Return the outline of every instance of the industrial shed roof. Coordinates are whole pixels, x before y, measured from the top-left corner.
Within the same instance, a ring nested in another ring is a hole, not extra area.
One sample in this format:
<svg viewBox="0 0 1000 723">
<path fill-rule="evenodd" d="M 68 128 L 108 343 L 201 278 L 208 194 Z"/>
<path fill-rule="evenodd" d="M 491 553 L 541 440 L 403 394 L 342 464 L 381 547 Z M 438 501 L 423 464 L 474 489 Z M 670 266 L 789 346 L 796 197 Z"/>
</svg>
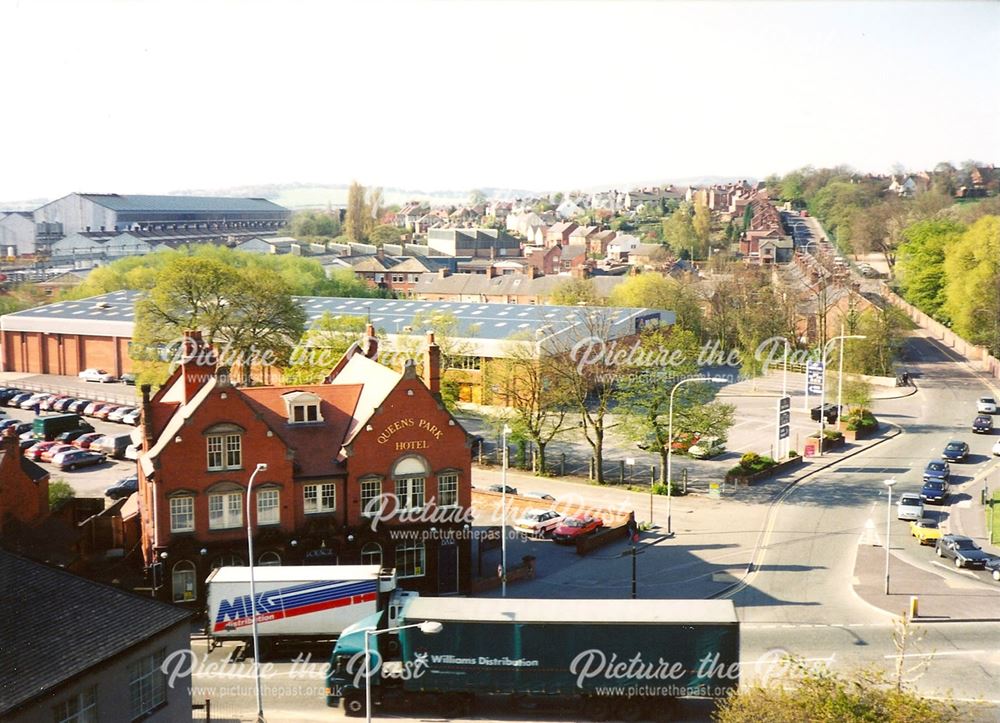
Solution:
<svg viewBox="0 0 1000 723">
<path fill-rule="evenodd" d="M 80 196 L 100 205 L 118 212 L 184 211 L 189 212 L 218 212 L 273 211 L 288 212 L 284 207 L 262 198 L 243 198 L 157 195 L 84 194 Z"/>
</svg>

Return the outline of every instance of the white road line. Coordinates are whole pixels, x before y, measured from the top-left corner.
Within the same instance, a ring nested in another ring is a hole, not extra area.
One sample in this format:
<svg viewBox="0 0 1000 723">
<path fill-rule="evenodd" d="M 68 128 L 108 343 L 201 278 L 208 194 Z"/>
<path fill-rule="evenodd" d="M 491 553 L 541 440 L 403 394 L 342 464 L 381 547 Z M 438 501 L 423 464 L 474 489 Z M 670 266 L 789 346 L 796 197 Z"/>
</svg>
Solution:
<svg viewBox="0 0 1000 723">
<path fill-rule="evenodd" d="M 936 560 L 931 560 L 931 564 L 953 572 L 965 575 L 979 581 L 979 577 L 970 571 L 962 568 L 957 568 L 952 565 L 946 565 Z"/>
</svg>

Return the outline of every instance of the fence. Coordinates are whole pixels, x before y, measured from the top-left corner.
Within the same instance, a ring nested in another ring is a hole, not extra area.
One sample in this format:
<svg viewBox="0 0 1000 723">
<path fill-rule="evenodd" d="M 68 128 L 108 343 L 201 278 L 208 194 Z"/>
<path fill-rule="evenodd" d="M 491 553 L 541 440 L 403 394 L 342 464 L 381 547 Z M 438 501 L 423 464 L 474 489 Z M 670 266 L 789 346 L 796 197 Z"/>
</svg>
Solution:
<svg viewBox="0 0 1000 723">
<path fill-rule="evenodd" d="M 980 370 L 988 374 L 995 379 L 1000 380 L 1000 360 L 990 354 L 987 348 L 975 345 L 962 338 L 949 328 L 907 302 L 899 296 L 886 284 L 880 284 L 882 296 L 892 304 L 903 312 L 915 323 L 936 339 L 971 361 L 978 362 Z"/>
<path fill-rule="evenodd" d="M 103 391 L 99 385 L 95 384 L 93 389 L 77 387 L 46 384 L 30 383 L 15 381 L 5 386 L 22 390 L 26 392 L 39 392 L 59 395 L 81 399 L 87 399 L 132 406 L 136 406 L 138 402 L 137 394 L 133 393 L 129 395 L 123 394 L 114 394 Z"/>
</svg>

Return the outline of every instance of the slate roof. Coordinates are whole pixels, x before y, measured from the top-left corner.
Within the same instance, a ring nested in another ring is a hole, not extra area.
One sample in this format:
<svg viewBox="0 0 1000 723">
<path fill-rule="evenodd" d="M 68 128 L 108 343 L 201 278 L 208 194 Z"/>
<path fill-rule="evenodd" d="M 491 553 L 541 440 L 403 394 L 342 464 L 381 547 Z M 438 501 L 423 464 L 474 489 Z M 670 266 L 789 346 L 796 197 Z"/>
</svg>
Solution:
<svg viewBox="0 0 1000 723">
<path fill-rule="evenodd" d="M 166 211 L 189 212 L 235 212 L 260 211 L 290 213 L 287 209 L 263 198 L 241 198 L 194 196 L 140 195 L 99 194 L 84 194 L 80 196 L 97 204 L 118 212 L 143 212 Z"/>
<path fill-rule="evenodd" d="M 191 613 L 172 606 L 82 578 L 60 569 L 46 566 L 0 550 L 0 605 L 4 613 L 0 618 L 0 717 L 71 678 L 187 620 Z"/>
</svg>

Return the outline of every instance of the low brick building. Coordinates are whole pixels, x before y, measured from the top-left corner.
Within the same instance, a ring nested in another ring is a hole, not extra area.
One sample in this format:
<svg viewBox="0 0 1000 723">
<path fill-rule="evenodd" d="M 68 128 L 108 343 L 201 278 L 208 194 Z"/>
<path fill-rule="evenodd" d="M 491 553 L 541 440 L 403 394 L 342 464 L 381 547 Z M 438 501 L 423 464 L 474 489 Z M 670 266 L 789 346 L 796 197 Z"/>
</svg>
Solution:
<svg viewBox="0 0 1000 723">
<path fill-rule="evenodd" d="M 400 373 L 378 363 L 373 326 L 364 344 L 353 346 L 321 385 L 235 388 L 225 368 L 216 368 L 211 351 L 202 348 L 199 334 L 192 334 L 184 361 L 153 397 L 143 388 L 143 451 L 138 462 L 143 555 L 163 598 L 181 603 L 203 601 L 203 581 L 215 566 L 246 564 L 246 488 L 258 463 L 268 465 L 254 480 L 252 511 L 256 564 L 379 564 L 395 568 L 405 588 L 431 594 L 467 593 L 470 584 L 471 466 L 469 437 L 440 401 L 440 351 L 429 334 L 421 379 L 411 359 Z"/>
</svg>

